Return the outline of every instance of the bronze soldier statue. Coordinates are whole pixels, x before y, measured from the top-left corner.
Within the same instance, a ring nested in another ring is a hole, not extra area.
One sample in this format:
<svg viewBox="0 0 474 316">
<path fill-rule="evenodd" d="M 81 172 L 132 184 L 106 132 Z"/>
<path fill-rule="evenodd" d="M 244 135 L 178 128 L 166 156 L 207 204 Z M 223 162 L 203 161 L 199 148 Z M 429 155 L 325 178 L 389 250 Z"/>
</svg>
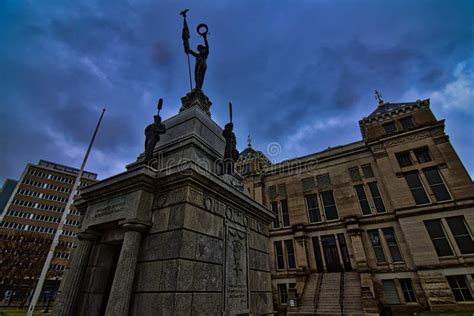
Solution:
<svg viewBox="0 0 474 316">
<path fill-rule="evenodd" d="M 225 146 L 223 162 L 223 174 L 234 174 L 234 163 L 238 160 L 239 153 L 236 148 L 237 143 L 235 134 L 233 132 L 233 123 L 231 122 L 226 124 L 223 131 L 223 135 L 225 139 Z"/>
<path fill-rule="evenodd" d="M 160 134 L 166 134 L 166 126 L 161 123 L 161 118 L 159 114 L 162 107 L 163 100 L 160 97 L 158 104 L 158 114 L 154 116 L 154 122 L 146 127 L 145 132 L 145 158 L 144 163 L 149 164 L 152 158 L 154 149 L 156 145 L 160 139 Z"/>
</svg>

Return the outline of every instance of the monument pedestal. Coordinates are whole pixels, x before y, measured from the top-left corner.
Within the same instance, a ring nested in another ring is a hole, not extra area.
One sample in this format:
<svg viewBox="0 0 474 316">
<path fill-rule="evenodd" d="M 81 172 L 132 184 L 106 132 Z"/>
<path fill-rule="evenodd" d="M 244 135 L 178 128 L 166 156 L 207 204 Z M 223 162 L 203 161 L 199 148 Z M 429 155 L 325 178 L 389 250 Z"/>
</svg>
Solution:
<svg viewBox="0 0 474 316">
<path fill-rule="evenodd" d="M 193 89 L 183 97 L 181 98 L 182 104 L 181 109 L 180 107 L 180 112 L 191 108 L 194 106 L 198 106 L 204 112 L 211 117 L 210 108 L 212 104 L 212 103 L 202 90 L 200 89 L 194 88 L 196 89 Z"/>
<path fill-rule="evenodd" d="M 216 162 L 222 159 L 224 144 L 221 128 L 198 106 L 194 106 L 163 122 L 168 129 L 155 152 L 156 160 L 153 166 L 146 166 L 138 162 L 128 166 L 127 171 L 94 184 L 81 192 L 81 199 L 75 205 L 84 215 L 81 230 L 91 232 L 100 237 L 92 244 L 90 251 L 79 253 L 86 266 L 73 265 L 63 282 L 76 281 L 67 285 L 68 291 L 60 293 L 59 302 L 77 302 L 77 314 L 82 315 L 205 315 L 259 315 L 273 312 L 270 268 L 268 227 L 274 216 L 268 209 L 253 200 L 232 182 L 216 174 Z M 66 306 L 58 306 L 54 311 L 71 310 Z"/>
</svg>

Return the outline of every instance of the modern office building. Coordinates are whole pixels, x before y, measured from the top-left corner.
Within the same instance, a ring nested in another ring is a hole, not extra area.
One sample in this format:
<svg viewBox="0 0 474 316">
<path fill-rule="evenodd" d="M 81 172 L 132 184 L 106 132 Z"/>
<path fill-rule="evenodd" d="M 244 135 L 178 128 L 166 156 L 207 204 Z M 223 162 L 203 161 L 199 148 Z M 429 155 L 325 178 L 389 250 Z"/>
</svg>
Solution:
<svg viewBox="0 0 474 316">
<path fill-rule="evenodd" d="M 30 236 L 47 237 L 52 239 L 65 208 L 79 170 L 66 166 L 41 159 L 38 164 L 28 164 L 5 204 L 0 215 L 0 237 L 5 240 L 13 234 L 17 236 L 28 231 Z M 80 222 L 80 214 L 73 208 L 67 218 L 63 233 L 60 239 L 58 250 L 55 254 L 50 269 L 60 272 L 68 268 L 70 254 L 75 246 L 76 240 L 75 236 Z M 97 174 L 89 172 L 84 172 L 80 184 L 80 189 L 96 182 Z M 0 297 L 0 302 L 4 298 Z"/>
<path fill-rule="evenodd" d="M 0 217 L 3 212 L 7 203 L 11 196 L 18 182 L 18 181 L 11 179 L 6 179 L 3 184 L 2 188 L 0 188 Z"/>
<path fill-rule="evenodd" d="M 447 310 L 474 309 L 473 293 L 474 285 L 474 247 L 472 231 L 474 227 L 474 188 L 472 180 L 453 148 L 445 131 L 445 121 L 437 119 L 431 111 L 429 99 L 403 103 L 388 103 L 381 100 L 375 110 L 359 122 L 362 137 L 360 141 L 327 149 L 321 152 L 273 164 L 263 154 L 250 146 L 242 152 L 237 163 L 238 170 L 245 178 L 245 187 L 253 198 L 272 209 L 277 216 L 270 231 L 272 258 L 271 267 L 274 304 L 276 309 L 292 313 L 345 314 L 355 315 L 389 309 L 394 313 L 409 312 L 417 310 Z"/>
</svg>

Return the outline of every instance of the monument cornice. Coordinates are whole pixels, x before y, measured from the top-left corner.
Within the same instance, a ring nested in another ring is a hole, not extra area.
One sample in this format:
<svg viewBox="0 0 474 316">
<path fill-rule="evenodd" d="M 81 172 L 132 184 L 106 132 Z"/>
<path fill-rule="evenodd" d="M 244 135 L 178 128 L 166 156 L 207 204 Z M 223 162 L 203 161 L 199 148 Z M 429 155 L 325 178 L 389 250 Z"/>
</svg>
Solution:
<svg viewBox="0 0 474 316">
<path fill-rule="evenodd" d="M 274 216 L 271 211 L 251 198 L 251 197 L 225 181 L 221 177 L 209 172 L 193 161 L 187 163 L 185 168 L 179 165 L 174 166 L 166 170 L 162 170 L 156 179 L 156 185 L 159 192 L 163 188 L 170 188 L 166 191 L 181 188 L 184 184 L 195 188 L 204 195 L 215 199 L 218 196 L 223 203 L 235 209 L 239 209 L 243 213 L 247 213 L 266 222 L 270 222 Z M 192 203 L 193 201 L 185 200 Z M 203 206 L 202 204 L 197 206 Z"/>
<path fill-rule="evenodd" d="M 95 183 L 93 185 L 89 186 L 81 191 L 81 198 L 86 201 L 89 202 L 96 199 L 96 198 L 105 199 L 118 194 L 124 194 L 139 190 L 143 190 L 149 192 L 154 192 L 154 180 L 157 174 L 148 166 L 142 165 L 134 169 L 129 170 Z"/>
</svg>

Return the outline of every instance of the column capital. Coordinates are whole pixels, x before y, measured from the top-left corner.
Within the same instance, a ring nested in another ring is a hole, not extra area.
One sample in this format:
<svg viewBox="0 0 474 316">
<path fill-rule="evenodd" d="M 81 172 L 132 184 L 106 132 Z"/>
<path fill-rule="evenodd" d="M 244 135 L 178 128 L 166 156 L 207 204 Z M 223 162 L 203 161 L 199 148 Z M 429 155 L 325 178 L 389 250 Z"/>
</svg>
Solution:
<svg viewBox="0 0 474 316">
<path fill-rule="evenodd" d="M 83 230 L 85 231 L 80 231 L 77 233 L 77 237 L 79 240 L 94 241 L 98 240 L 100 237 L 99 233 L 91 230 Z"/>
<path fill-rule="evenodd" d="M 135 220 L 125 220 L 118 223 L 122 226 L 125 231 L 133 231 L 142 232 L 146 231 L 150 226 L 151 228 L 151 223 L 143 221 Z"/>
</svg>

